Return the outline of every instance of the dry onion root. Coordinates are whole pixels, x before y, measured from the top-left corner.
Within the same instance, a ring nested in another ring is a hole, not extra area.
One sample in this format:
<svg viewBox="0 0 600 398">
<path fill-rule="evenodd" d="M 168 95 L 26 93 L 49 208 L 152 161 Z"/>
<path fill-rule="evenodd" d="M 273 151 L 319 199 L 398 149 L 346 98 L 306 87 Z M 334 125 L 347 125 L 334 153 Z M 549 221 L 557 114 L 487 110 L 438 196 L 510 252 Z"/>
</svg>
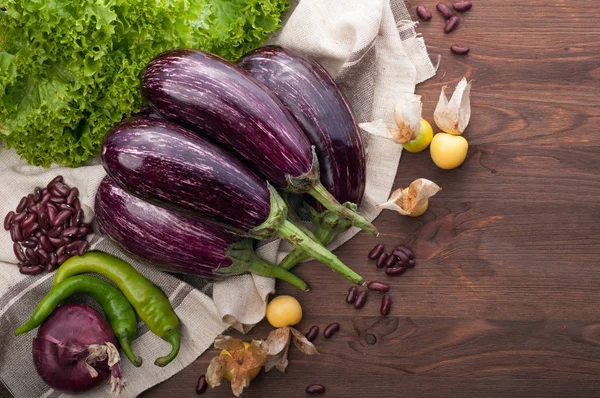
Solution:
<svg viewBox="0 0 600 398">
<path fill-rule="evenodd" d="M 429 198 L 433 196 L 442 189 L 439 186 L 433 182 L 424 178 L 420 178 L 412 182 L 408 187 L 403 189 L 401 188 L 394 191 L 388 201 L 377 206 L 383 209 L 394 210 L 403 215 L 416 217 L 421 215 L 427 210 Z"/>
</svg>

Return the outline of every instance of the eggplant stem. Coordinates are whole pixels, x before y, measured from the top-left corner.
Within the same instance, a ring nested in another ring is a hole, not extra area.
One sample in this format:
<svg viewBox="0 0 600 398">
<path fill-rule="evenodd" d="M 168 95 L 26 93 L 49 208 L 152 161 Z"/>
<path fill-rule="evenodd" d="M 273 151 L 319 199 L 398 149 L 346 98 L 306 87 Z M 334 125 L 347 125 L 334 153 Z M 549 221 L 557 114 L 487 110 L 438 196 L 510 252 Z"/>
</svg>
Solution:
<svg viewBox="0 0 600 398">
<path fill-rule="evenodd" d="M 250 272 L 258 275 L 280 279 L 305 292 L 309 291 L 307 284 L 302 279 L 290 272 L 282 268 L 273 265 L 261 260 L 257 258 L 257 259 L 252 261 L 248 270 Z"/>
<path fill-rule="evenodd" d="M 295 247 L 305 251 L 317 260 L 328 265 L 334 271 L 342 275 L 349 281 L 357 285 L 362 286 L 365 282 L 363 278 L 343 263 L 332 253 L 319 243 L 312 240 L 298 227 L 286 219 L 281 225 L 277 233 L 279 237 L 287 240 Z"/>
<path fill-rule="evenodd" d="M 330 211 L 336 214 L 340 217 L 350 220 L 354 226 L 356 226 L 369 233 L 375 236 L 379 234 L 375 226 L 359 214 L 341 205 L 326 189 L 319 181 L 316 181 L 307 192 L 317 200 Z"/>
<path fill-rule="evenodd" d="M 162 357 L 157 358 L 155 361 L 155 366 L 163 367 L 170 363 L 177 355 L 179 351 L 180 347 L 180 333 L 179 329 L 172 329 L 165 334 L 162 338 L 166 341 L 171 344 L 172 348 L 171 352 L 167 355 Z"/>
</svg>

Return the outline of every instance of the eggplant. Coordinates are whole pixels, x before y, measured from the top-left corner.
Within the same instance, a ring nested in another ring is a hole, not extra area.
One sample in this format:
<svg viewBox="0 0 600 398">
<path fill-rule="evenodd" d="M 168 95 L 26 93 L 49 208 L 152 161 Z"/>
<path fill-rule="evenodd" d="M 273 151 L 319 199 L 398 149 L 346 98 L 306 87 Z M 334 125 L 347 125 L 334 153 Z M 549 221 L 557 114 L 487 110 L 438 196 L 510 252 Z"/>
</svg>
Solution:
<svg viewBox="0 0 600 398">
<path fill-rule="evenodd" d="M 350 108 L 343 94 L 331 76 L 319 63 L 297 52 L 277 46 L 267 46 L 256 49 L 238 60 L 238 65 L 247 71 L 262 84 L 275 94 L 305 133 L 314 147 L 318 157 L 321 183 L 340 203 L 351 202 L 359 206 L 365 191 L 366 171 L 364 147 L 358 126 Z"/>
<path fill-rule="evenodd" d="M 287 209 L 286 204 L 273 187 L 246 166 L 232 154 L 204 138 L 173 123 L 161 119 L 139 117 L 127 119 L 119 123 L 105 136 L 101 152 L 103 165 L 108 174 L 117 184 L 130 193 L 152 204 L 189 215 L 223 227 L 230 231 L 242 236 L 264 239 L 275 236 L 288 240 L 294 247 L 304 250 L 318 260 L 328 265 L 354 283 L 361 284 L 365 281 L 340 261 L 335 255 L 313 240 L 292 223 L 286 219 Z"/>
<path fill-rule="evenodd" d="M 107 175 L 100 183 L 95 199 L 95 214 L 100 230 L 126 252 L 147 261 L 155 267 L 168 272 L 196 275 L 209 280 L 220 279 L 221 277 L 240 274 L 247 271 L 265 276 L 275 277 L 286 281 L 304 291 L 308 290 L 306 283 L 293 274 L 260 259 L 255 253 L 250 239 L 244 239 L 215 225 L 187 215 L 156 206 L 126 192 Z"/>
<path fill-rule="evenodd" d="M 319 181 L 319 163 L 316 155 L 304 133 L 276 96 L 263 86 L 246 71 L 224 59 L 198 50 L 178 49 L 161 54 L 150 62 L 144 70 L 141 83 L 142 91 L 148 103 L 164 118 L 180 124 L 198 133 L 209 137 L 237 154 L 278 188 L 297 193 L 308 193 L 333 212 L 351 220 L 353 224 L 377 236 L 377 229 L 363 217 L 341 205 Z M 335 121 L 325 120 L 326 124 Z"/>
</svg>

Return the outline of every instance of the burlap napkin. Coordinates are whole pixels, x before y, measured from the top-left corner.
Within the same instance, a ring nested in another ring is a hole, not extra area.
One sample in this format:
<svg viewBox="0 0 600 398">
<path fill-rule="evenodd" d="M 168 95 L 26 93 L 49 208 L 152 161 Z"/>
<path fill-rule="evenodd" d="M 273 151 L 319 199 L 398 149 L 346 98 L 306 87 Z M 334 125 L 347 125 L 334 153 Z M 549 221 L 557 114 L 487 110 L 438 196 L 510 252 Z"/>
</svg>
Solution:
<svg viewBox="0 0 600 398">
<path fill-rule="evenodd" d="M 391 123 L 393 104 L 398 93 L 413 92 L 416 84 L 434 75 L 435 71 L 429 59 L 422 39 L 417 36 L 404 3 L 399 0 L 302 0 L 293 4 L 286 17 L 283 28 L 271 41 L 309 53 L 322 63 L 340 84 L 348 98 L 359 122 L 381 117 Z M 217 335 L 232 326 L 245 332 L 263 318 L 268 295 L 274 292 L 274 280 L 267 278 L 247 275 L 212 284 L 195 277 L 177 277 L 157 271 L 129 258 L 111 243 L 98 235 L 92 237 L 92 247 L 115 254 L 129 261 L 165 291 L 182 322 L 182 348 L 176 360 L 165 368 L 154 367 L 152 359 L 168 351 L 168 345 L 150 332 L 143 324 L 139 325 L 139 336 L 134 343 L 133 350 L 146 359 L 142 367 L 136 369 L 127 360 L 123 360 L 123 372 L 129 383 L 121 396 L 132 397 L 175 374 L 193 361 L 210 346 Z M 31 360 L 31 341 L 36 331 L 17 338 L 12 336 L 14 329 L 28 318 L 34 308 L 50 288 L 52 275 L 24 276 L 18 272 L 9 234 L 3 230 L 0 234 L 0 333 L 3 337 L 0 353 L 0 378 L 12 394 L 18 398 L 67 396 L 48 388 L 36 374 Z M 67 184 L 78 187 L 88 222 L 93 216 L 93 200 L 98 183 L 105 174 L 100 164 L 94 164 L 76 169 L 62 168 L 43 169 L 26 165 L 12 150 L 0 149 L 0 213 L 2 217 L 16 206 L 21 196 L 32 191 L 35 186 L 45 186 L 56 174 L 62 174 Z M 367 150 L 367 179 L 366 194 L 360 212 L 372 221 L 378 214 L 375 204 L 387 199 L 393 183 L 402 148 L 374 137 L 364 137 Z M 266 260 L 275 261 L 281 259 L 289 248 L 277 241 L 262 244 L 258 251 Z M 359 231 L 352 229 L 335 240 L 329 248 L 338 247 Z M 111 396 L 108 388 L 99 388 L 85 395 L 91 397 Z"/>
</svg>

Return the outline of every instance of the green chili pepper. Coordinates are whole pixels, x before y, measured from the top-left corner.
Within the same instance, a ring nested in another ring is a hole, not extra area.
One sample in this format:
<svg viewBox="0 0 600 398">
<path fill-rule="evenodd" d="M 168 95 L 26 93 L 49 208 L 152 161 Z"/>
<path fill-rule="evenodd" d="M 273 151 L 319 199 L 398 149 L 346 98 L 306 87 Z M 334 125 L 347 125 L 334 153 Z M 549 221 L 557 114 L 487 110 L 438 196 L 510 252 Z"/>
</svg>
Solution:
<svg viewBox="0 0 600 398">
<path fill-rule="evenodd" d="M 156 359 L 155 365 L 164 366 L 171 362 L 178 354 L 180 346 L 180 339 L 179 320 L 163 291 L 140 273 L 135 268 L 125 261 L 106 253 L 98 251 L 89 251 L 82 256 L 74 256 L 63 263 L 55 273 L 54 282 L 55 286 L 72 275 L 89 272 L 101 274 L 112 281 L 117 285 L 134 308 L 139 316 L 146 324 L 151 331 L 172 345 L 172 350 L 168 355 Z"/>
<path fill-rule="evenodd" d="M 123 294 L 117 289 L 102 280 L 90 276 L 80 275 L 68 278 L 51 289 L 35 309 L 29 320 L 14 332 L 15 336 L 25 333 L 37 327 L 44 322 L 60 303 L 72 295 L 79 293 L 89 295 L 100 304 L 107 319 L 124 353 L 134 365 L 139 367 L 142 363 L 141 358 L 135 356 L 132 350 L 131 345 L 136 336 L 137 330 L 137 319 L 134 310 Z"/>
</svg>

